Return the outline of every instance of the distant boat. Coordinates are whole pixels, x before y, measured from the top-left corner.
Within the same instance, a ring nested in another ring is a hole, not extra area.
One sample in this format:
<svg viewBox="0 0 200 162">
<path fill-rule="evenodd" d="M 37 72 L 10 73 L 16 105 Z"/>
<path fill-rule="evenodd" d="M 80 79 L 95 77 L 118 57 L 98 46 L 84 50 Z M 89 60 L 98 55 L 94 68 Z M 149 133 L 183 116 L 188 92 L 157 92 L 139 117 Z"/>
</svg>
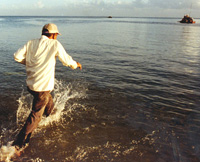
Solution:
<svg viewBox="0 0 200 162">
<path fill-rule="evenodd" d="M 188 15 L 185 15 L 182 19 L 182 20 L 178 22 L 183 23 L 189 23 L 193 24 L 197 22 L 195 21 L 194 20 L 194 19 Z"/>
<path fill-rule="evenodd" d="M 108 18 L 112 18 L 112 16 L 108 16 Z"/>
</svg>

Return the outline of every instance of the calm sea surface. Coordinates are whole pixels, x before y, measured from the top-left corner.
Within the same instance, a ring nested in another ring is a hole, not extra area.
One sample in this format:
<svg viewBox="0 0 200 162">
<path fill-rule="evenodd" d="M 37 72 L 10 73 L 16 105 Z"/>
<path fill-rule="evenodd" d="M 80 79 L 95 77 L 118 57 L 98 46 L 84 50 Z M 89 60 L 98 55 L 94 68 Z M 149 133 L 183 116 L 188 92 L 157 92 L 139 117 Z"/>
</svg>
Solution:
<svg viewBox="0 0 200 162">
<path fill-rule="evenodd" d="M 29 145 L 25 150 L 21 157 L 12 161 L 77 162 L 170 162 L 200 162 L 200 20 L 196 18 L 197 24 L 181 24 L 177 22 L 181 19 L 171 18 L 115 18 L 110 19 L 102 17 L 0 17 L 0 27 L 1 31 L 0 44 L 0 133 L 1 147 L 9 145 L 14 139 L 27 117 L 30 111 L 32 99 L 26 90 L 26 74 L 24 66 L 15 62 L 12 54 L 29 40 L 40 37 L 43 25 L 51 22 L 57 24 L 61 35 L 58 39 L 72 57 L 83 65 L 83 70 L 73 70 L 63 66 L 57 59 L 56 70 L 56 85 L 53 93 L 57 114 L 43 119 L 34 134 Z"/>
</svg>

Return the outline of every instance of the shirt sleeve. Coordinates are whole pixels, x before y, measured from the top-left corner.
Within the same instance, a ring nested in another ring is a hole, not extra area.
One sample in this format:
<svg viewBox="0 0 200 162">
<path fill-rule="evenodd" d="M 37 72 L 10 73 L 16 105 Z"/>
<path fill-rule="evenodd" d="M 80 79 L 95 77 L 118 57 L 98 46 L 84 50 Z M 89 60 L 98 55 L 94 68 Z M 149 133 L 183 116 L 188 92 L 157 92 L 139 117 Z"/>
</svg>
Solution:
<svg viewBox="0 0 200 162">
<path fill-rule="evenodd" d="M 26 65 L 26 54 L 27 48 L 25 44 L 23 47 L 18 50 L 18 51 L 14 53 L 14 57 L 15 61 L 16 61 L 22 64 Z"/>
<path fill-rule="evenodd" d="M 59 59 L 62 63 L 64 66 L 68 66 L 72 68 L 72 69 L 76 69 L 77 67 L 77 62 L 73 60 L 71 56 L 68 54 L 67 53 L 64 48 L 61 44 L 61 43 L 58 42 L 57 46 L 58 48 L 58 54 L 57 55 Z"/>
</svg>

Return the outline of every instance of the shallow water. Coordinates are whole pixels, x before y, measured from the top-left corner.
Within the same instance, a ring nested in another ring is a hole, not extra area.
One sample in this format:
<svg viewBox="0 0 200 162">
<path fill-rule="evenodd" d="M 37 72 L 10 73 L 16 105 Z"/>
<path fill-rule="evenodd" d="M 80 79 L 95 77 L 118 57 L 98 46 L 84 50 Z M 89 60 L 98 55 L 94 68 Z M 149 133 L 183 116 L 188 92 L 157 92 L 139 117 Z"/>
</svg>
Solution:
<svg viewBox="0 0 200 162">
<path fill-rule="evenodd" d="M 57 24 L 62 35 L 58 38 L 69 54 L 83 65 L 83 71 L 71 70 L 63 66 L 57 60 L 56 73 L 57 82 L 53 96 L 58 110 L 56 115 L 43 119 L 31 140 L 30 144 L 22 155 L 17 161 L 109 161 L 130 162 L 137 161 L 153 161 L 166 162 L 171 161 L 178 162 L 199 161 L 200 136 L 200 90 L 199 86 L 200 76 L 199 68 L 200 58 L 200 36 L 198 20 L 196 24 L 190 25 L 177 23 L 179 19 L 149 18 L 116 18 L 110 19 L 99 17 L 2 17 L 0 23 L 1 30 L 4 31 L 0 40 L 0 73 L 1 77 L 0 108 L 1 146 L 5 146 L 14 139 L 26 118 L 30 110 L 32 98 L 27 92 L 25 83 L 26 75 L 23 65 L 15 63 L 13 59 L 13 53 L 30 39 L 40 37 L 41 28 L 45 23 L 52 22 Z"/>
</svg>

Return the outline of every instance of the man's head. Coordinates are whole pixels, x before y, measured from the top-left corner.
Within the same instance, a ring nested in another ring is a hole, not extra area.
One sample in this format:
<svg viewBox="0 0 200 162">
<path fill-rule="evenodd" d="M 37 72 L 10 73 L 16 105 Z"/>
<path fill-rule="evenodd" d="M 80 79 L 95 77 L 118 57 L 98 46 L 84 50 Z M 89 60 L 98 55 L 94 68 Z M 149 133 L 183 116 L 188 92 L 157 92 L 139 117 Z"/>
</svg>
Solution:
<svg viewBox="0 0 200 162">
<path fill-rule="evenodd" d="M 57 38 L 57 35 L 61 35 L 58 30 L 57 26 L 54 24 L 50 23 L 45 25 L 44 24 L 42 31 L 42 35 L 44 35 L 50 38 L 54 39 L 53 36 L 56 36 Z"/>
</svg>

